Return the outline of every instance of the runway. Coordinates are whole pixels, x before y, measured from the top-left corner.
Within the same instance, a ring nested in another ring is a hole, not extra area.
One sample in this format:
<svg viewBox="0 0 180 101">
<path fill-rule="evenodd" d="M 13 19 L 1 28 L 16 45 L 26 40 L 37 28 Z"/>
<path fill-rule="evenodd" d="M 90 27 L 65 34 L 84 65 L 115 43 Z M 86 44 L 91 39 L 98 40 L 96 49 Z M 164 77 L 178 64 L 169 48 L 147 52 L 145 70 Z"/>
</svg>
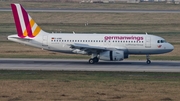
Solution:
<svg viewBox="0 0 180 101">
<path fill-rule="evenodd" d="M 144 10 L 138 9 L 140 10 L 123 9 L 125 10 L 121 9 L 25 9 L 29 12 L 70 12 L 83 13 L 81 12 L 86 13 L 180 13 L 180 10 Z M 11 11 L 11 9 L 5 8 L 0 8 L 0 11 L 7 12 Z"/>
<path fill-rule="evenodd" d="M 3 70 L 41 70 L 60 71 L 120 71 L 139 72 L 180 72 L 180 61 L 158 61 L 152 60 L 152 63 L 148 65 L 148 64 L 145 63 L 145 60 L 126 60 L 118 62 L 100 61 L 99 63 L 95 64 L 89 64 L 88 61 L 89 60 L 83 59 L 84 60 L 80 59 L 22 59 L 4 58 L 6 59 L 2 58 L 0 60 L 0 69 Z"/>
</svg>

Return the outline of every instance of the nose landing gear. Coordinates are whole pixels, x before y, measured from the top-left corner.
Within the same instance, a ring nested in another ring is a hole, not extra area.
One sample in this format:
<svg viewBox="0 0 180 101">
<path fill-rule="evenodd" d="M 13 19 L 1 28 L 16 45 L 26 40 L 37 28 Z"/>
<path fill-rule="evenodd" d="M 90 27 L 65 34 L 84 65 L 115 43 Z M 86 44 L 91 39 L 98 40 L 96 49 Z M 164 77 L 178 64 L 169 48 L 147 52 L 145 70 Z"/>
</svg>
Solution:
<svg viewBox="0 0 180 101">
<path fill-rule="evenodd" d="M 146 63 L 149 64 L 151 63 L 151 61 L 147 59 Z"/>
<path fill-rule="evenodd" d="M 151 63 L 149 55 L 146 55 L 146 59 L 147 59 L 146 63 L 148 64 L 152 64 Z"/>
</svg>

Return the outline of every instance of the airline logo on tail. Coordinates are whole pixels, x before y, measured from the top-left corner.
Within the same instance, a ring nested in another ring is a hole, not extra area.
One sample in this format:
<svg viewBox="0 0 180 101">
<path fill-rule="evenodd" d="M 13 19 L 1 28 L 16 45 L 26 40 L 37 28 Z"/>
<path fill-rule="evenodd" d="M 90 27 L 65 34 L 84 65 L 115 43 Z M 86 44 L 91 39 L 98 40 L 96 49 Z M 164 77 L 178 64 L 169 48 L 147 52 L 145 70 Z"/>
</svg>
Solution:
<svg viewBox="0 0 180 101">
<path fill-rule="evenodd" d="M 14 19 L 16 26 L 17 32 L 19 37 L 23 38 L 27 37 L 27 36 L 32 38 L 39 34 L 41 30 L 41 29 L 30 16 L 20 4 L 11 4 L 12 11 L 13 13 Z"/>
</svg>

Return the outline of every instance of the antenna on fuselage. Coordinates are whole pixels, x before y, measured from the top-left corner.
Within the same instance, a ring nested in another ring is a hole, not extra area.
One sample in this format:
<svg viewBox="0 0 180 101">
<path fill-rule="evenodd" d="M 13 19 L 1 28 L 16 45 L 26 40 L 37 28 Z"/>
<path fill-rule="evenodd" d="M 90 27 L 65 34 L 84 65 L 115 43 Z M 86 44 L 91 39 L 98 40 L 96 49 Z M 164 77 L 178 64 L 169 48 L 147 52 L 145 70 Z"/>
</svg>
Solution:
<svg viewBox="0 0 180 101">
<path fill-rule="evenodd" d="M 74 34 L 75 34 L 74 30 L 73 33 Z"/>
<path fill-rule="evenodd" d="M 145 31 L 146 35 L 148 35 L 147 31 L 146 33 Z"/>
</svg>

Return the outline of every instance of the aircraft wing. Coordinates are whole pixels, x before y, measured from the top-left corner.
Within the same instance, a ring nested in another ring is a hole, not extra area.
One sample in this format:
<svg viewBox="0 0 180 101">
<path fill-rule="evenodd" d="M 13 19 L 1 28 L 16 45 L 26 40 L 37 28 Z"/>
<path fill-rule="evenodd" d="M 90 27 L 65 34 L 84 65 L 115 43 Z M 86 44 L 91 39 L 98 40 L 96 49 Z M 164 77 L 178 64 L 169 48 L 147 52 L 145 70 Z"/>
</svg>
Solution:
<svg viewBox="0 0 180 101">
<path fill-rule="evenodd" d="M 89 49 L 102 50 L 107 50 L 107 48 L 106 47 L 92 46 L 91 46 L 87 44 L 82 44 L 74 43 L 76 44 L 71 44 L 71 48 L 80 49 Z"/>
<path fill-rule="evenodd" d="M 116 48 L 111 47 L 113 48 L 107 47 L 97 46 L 87 45 L 89 44 L 84 44 L 74 43 L 76 44 L 72 44 L 69 46 L 73 49 L 77 49 L 85 51 L 89 53 L 98 52 L 104 51 L 108 51 L 109 49 L 109 51 L 116 50 L 120 50 Z"/>
</svg>

